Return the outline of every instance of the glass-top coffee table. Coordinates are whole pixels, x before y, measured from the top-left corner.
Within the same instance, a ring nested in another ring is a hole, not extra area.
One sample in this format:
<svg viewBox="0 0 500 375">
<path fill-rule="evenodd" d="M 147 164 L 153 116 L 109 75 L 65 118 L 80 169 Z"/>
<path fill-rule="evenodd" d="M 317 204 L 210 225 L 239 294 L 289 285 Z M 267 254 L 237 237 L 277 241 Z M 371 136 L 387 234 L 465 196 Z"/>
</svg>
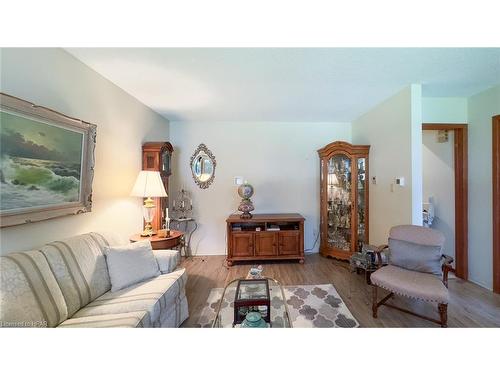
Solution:
<svg viewBox="0 0 500 375">
<path fill-rule="evenodd" d="M 222 293 L 222 295 L 217 307 L 215 316 L 212 327 L 217 328 L 238 328 L 242 326 L 241 321 L 245 314 L 253 311 L 260 313 L 262 317 L 266 322 L 268 328 L 291 328 L 292 325 L 286 301 L 286 297 L 282 286 L 277 280 L 270 278 L 262 278 L 254 280 L 240 279 L 236 279 L 227 284 Z M 257 301 L 255 306 L 251 306 L 253 300 Z M 269 297 L 269 303 L 262 302 Z"/>
</svg>

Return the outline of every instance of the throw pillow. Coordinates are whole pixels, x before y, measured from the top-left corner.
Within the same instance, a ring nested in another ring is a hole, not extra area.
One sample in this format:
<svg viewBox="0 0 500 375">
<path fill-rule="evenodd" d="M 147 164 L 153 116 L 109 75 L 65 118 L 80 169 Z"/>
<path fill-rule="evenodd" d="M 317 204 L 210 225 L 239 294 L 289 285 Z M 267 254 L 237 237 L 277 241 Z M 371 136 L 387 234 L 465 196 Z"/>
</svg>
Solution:
<svg viewBox="0 0 500 375">
<path fill-rule="evenodd" d="M 114 292 L 134 284 L 160 275 L 159 266 L 154 256 L 150 241 L 140 241 L 126 245 L 105 247 L 104 252 L 105 253 L 111 282 L 111 292 Z"/>
<path fill-rule="evenodd" d="M 421 245 L 401 240 L 391 239 L 389 239 L 390 259 L 390 264 L 414 271 L 429 273 L 441 276 L 442 272 L 441 266 L 442 262 L 442 246 L 437 246 Z"/>
</svg>

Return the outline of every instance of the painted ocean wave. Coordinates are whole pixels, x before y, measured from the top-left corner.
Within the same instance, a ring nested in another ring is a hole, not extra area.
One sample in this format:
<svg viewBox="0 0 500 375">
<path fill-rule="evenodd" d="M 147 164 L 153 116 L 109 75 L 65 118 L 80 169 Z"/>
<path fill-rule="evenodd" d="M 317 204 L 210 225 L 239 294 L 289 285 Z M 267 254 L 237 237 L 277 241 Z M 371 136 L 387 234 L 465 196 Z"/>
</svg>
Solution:
<svg viewBox="0 0 500 375">
<path fill-rule="evenodd" d="M 10 157 L 5 156 L 1 159 L 0 170 L 0 210 L 7 210 L 19 208 L 35 207 L 79 201 L 80 183 L 78 178 L 80 175 L 79 164 L 71 163 L 57 162 L 46 160 Z"/>
</svg>

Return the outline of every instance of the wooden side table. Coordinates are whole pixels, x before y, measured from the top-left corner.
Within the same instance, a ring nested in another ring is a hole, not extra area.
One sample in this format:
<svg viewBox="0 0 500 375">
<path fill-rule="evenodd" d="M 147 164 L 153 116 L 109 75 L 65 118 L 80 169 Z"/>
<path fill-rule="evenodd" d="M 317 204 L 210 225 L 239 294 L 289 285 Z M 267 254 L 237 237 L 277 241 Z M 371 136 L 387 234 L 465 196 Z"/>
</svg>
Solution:
<svg viewBox="0 0 500 375">
<path fill-rule="evenodd" d="M 153 250 L 164 249 L 169 249 L 180 246 L 182 239 L 184 235 L 184 232 L 176 230 L 170 230 L 170 237 L 158 237 L 158 235 L 154 235 L 149 237 L 143 237 L 139 234 L 135 234 L 130 237 L 130 242 L 134 242 L 146 240 L 150 241 Z"/>
</svg>

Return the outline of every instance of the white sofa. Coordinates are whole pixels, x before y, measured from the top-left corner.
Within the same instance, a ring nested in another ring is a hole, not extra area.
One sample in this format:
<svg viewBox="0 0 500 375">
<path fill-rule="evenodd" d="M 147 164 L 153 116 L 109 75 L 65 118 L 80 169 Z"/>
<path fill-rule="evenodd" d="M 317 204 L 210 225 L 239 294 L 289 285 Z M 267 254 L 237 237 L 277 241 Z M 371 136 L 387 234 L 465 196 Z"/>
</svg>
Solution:
<svg viewBox="0 0 500 375">
<path fill-rule="evenodd" d="M 161 275 L 112 293 L 109 274 L 103 249 L 106 245 L 117 245 L 123 243 L 116 235 L 99 233 L 88 233 L 59 241 L 55 241 L 36 250 L 13 253 L 0 257 L 0 327 L 178 327 L 189 316 L 185 289 L 187 275 L 184 269 L 176 269 L 181 255 L 176 250 L 155 250 L 154 254 L 160 266 Z"/>
</svg>

